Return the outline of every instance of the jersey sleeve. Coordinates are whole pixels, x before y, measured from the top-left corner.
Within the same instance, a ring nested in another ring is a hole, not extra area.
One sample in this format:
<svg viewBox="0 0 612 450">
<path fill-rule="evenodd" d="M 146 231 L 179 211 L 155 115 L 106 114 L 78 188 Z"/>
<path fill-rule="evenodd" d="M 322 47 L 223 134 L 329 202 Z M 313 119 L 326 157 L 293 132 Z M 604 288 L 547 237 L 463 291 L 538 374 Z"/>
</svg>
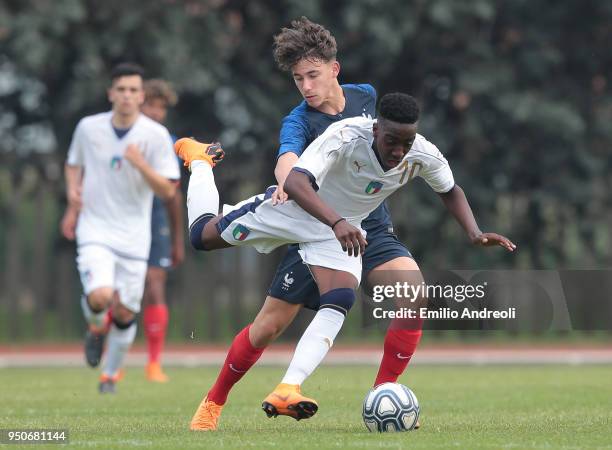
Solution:
<svg viewBox="0 0 612 450">
<path fill-rule="evenodd" d="M 374 101 L 376 103 L 377 95 L 375 88 L 372 85 L 368 84 L 359 84 L 358 86 L 372 97 L 373 97 Z"/>
<path fill-rule="evenodd" d="M 153 154 L 152 161 L 152 166 L 155 171 L 166 178 L 174 180 L 180 180 L 180 171 L 177 159 L 172 147 L 172 138 L 166 129 L 165 132 L 160 134 L 156 141 L 156 150 Z"/>
<path fill-rule="evenodd" d="M 279 139 L 280 145 L 278 152 L 277 158 L 286 153 L 292 152 L 300 156 L 305 149 L 310 139 L 305 113 L 299 111 L 298 107 L 283 119 L 281 127 Z"/>
<path fill-rule="evenodd" d="M 77 125 L 72 137 L 67 156 L 66 164 L 72 166 L 83 166 L 84 162 L 84 157 L 85 139 L 84 135 L 83 124 L 81 120 Z"/>
<path fill-rule="evenodd" d="M 316 190 L 321 185 L 330 169 L 341 157 L 350 145 L 342 139 L 342 135 L 337 127 L 331 126 L 327 131 L 312 142 L 304 151 L 292 169 L 307 174 L 314 184 Z"/>
<path fill-rule="evenodd" d="M 450 191 L 455 185 L 454 178 L 450 167 L 446 159 L 435 145 L 428 143 L 429 147 L 426 158 L 424 158 L 425 166 L 420 172 L 419 176 L 424 179 L 431 188 L 437 193 L 445 193 Z"/>
</svg>

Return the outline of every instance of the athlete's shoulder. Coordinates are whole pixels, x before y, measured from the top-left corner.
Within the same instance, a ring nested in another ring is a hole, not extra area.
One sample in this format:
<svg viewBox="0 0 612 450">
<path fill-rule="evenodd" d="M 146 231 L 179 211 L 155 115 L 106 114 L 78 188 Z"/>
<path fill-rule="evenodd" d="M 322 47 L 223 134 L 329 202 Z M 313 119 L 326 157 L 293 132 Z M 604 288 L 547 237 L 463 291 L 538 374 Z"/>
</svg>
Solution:
<svg viewBox="0 0 612 450">
<path fill-rule="evenodd" d="M 284 120 L 289 120 L 302 123 L 306 123 L 308 119 L 307 118 L 307 105 L 305 101 L 303 101 L 294 108 L 285 116 Z"/>
<path fill-rule="evenodd" d="M 375 88 L 372 85 L 365 83 L 361 84 L 342 84 L 343 89 L 356 92 L 374 97 L 375 100 L 377 95 Z"/>
<path fill-rule="evenodd" d="M 103 127 L 109 127 L 108 122 L 110 121 L 112 114 L 109 110 L 105 112 L 103 112 L 83 117 L 78 123 L 76 127 L 85 130 L 90 130 L 96 128 Z"/>
<path fill-rule="evenodd" d="M 433 159 L 446 161 L 443 155 L 436 145 L 431 142 L 421 134 L 417 133 L 415 140 L 410 151 L 416 155 L 418 155 L 422 158 L 430 160 Z"/>
<path fill-rule="evenodd" d="M 360 116 L 356 116 L 339 121 L 331 125 L 328 129 L 325 134 L 332 134 L 338 137 L 342 142 L 349 142 L 358 139 L 364 139 L 367 141 L 371 140 L 373 125 L 376 119 Z"/>
</svg>

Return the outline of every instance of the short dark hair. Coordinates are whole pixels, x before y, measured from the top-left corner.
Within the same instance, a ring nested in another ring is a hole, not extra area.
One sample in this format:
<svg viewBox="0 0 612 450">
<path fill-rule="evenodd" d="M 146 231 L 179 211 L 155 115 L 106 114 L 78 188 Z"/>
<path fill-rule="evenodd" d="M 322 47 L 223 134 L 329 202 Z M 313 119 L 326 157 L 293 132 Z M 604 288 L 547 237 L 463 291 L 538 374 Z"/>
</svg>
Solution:
<svg viewBox="0 0 612 450">
<path fill-rule="evenodd" d="M 117 79 L 124 76 L 128 76 L 137 75 L 144 79 L 144 69 L 139 65 L 134 63 L 128 62 L 125 62 L 118 64 L 112 68 L 110 75 L 111 84 Z"/>
<path fill-rule="evenodd" d="M 160 99 L 165 102 L 167 106 L 174 107 L 178 101 L 178 96 L 171 83 L 161 79 L 149 79 L 144 82 L 145 101 L 149 101 L 155 99 Z"/>
<path fill-rule="evenodd" d="M 397 92 L 386 94 L 380 99 L 378 116 L 387 120 L 400 123 L 411 124 L 418 122 L 420 110 L 416 100 L 411 96 L 407 94 Z"/>
<path fill-rule="evenodd" d="M 303 59 L 320 60 L 326 62 L 335 59 L 337 51 L 336 41 L 331 32 L 319 24 L 313 22 L 303 15 L 301 18 L 291 21 L 291 28 L 282 28 L 280 33 L 274 36 L 274 58 L 279 68 L 285 71 L 290 71 L 293 66 Z"/>
</svg>

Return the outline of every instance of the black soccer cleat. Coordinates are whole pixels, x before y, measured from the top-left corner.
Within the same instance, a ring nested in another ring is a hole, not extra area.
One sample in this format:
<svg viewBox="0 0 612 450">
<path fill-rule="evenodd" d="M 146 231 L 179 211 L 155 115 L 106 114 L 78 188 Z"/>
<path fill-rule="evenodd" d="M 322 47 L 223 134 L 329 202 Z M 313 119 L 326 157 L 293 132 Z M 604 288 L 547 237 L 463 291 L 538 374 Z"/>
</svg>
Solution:
<svg viewBox="0 0 612 450">
<path fill-rule="evenodd" d="M 304 419 L 308 419 L 315 415 L 318 409 L 318 405 L 315 403 L 307 401 L 300 402 L 288 406 L 286 410 L 281 412 L 271 403 L 264 401 L 262 404 L 262 409 L 270 419 L 279 415 L 285 415 L 292 417 L 298 421 Z"/>
<path fill-rule="evenodd" d="M 115 394 L 116 392 L 116 383 L 113 379 L 109 378 L 105 378 L 100 381 L 98 390 L 100 394 Z"/>
<path fill-rule="evenodd" d="M 98 366 L 101 360 L 102 355 L 103 351 L 105 338 L 105 334 L 97 333 L 88 330 L 85 336 L 85 343 L 84 347 L 85 353 L 85 358 L 88 365 L 93 368 Z"/>
</svg>

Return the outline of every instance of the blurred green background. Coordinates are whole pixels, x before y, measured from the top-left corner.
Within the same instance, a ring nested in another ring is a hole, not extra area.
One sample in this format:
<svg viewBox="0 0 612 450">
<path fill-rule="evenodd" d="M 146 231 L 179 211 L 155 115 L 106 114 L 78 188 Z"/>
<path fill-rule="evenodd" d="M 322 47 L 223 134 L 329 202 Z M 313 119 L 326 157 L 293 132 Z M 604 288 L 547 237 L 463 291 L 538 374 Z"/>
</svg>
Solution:
<svg viewBox="0 0 612 450">
<path fill-rule="evenodd" d="M 84 327 L 77 301 L 80 291 L 74 260 L 74 245 L 62 239 L 57 228 L 65 203 L 62 169 L 72 132 L 80 117 L 108 109 L 105 92 L 111 66 L 129 59 L 144 65 L 148 76 L 169 79 L 180 93 L 180 104 L 171 112 L 168 127 L 176 135 L 220 140 L 229 154 L 217 179 L 223 202 L 233 203 L 274 183 L 273 173 L 281 118 L 302 100 L 289 75 L 276 69 L 272 56 L 272 36 L 294 18 L 305 15 L 329 28 L 338 39 L 341 83 L 372 83 L 380 94 L 400 90 L 417 96 L 423 108 L 420 130 L 447 156 L 459 184 L 464 188 L 482 228 L 509 235 L 520 247 L 515 254 L 471 248 L 459 227 L 424 183 L 416 182 L 389 200 L 396 231 L 424 269 L 591 269 L 611 267 L 612 95 L 608 81 L 612 68 L 612 3 L 592 0 L 545 1 L 443 0 L 260 1 L 112 0 L 2 0 L 0 8 L 0 342 L 70 340 L 80 336 Z M 255 317 L 282 251 L 263 257 L 248 249 L 198 255 L 188 248 L 186 263 L 171 274 L 169 296 L 171 308 L 170 339 L 183 342 L 194 330 L 211 342 L 226 340 Z M 344 335 L 357 339 L 380 335 L 380 330 L 364 329 L 359 305 L 351 316 Z M 308 318 L 306 313 L 287 334 L 293 336 Z M 457 333 L 439 333 L 452 339 Z"/>
</svg>

